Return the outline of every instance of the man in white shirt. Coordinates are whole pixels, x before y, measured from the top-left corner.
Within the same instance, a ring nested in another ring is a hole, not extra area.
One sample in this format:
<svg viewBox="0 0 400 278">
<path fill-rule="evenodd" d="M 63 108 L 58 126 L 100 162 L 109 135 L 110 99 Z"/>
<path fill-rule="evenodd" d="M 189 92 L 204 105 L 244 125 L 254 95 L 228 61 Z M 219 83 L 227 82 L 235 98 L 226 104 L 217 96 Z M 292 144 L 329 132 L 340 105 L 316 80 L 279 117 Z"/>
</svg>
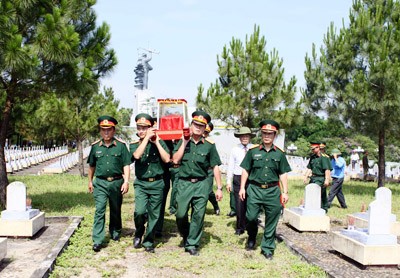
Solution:
<svg viewBox="0 0 400 278">
<path fill-rule="evenodd" d="M 247 152 L 252 145 L 250 142 L 251 138 L 254 138 L 255 136 L 248 127 L 241 127 L 238 132 L 234 132 L 234 136 L 240 140 L 240 144 L 234 147 L 231 151 L 228 164 L 227 175 L 227 191 L 229 192 L 233 191 L 234 192 L 236 208 L 236 217 L 237 221 L 235 234 L 239 235 L 243 234 L 246 228 L 246 202 L 247 198 L 242 201 L 239 196 L 242 169 L 240 165 Z"/>
<path fill-rule="evenodd" d="M 353 150 L 351 155 L 350 157 L 352 169 L 353 171 L 355 170 L 355 166 L 358 162 L 360 158 L 359 157 L 358 153 L 354 150 Z"/>
</svg>

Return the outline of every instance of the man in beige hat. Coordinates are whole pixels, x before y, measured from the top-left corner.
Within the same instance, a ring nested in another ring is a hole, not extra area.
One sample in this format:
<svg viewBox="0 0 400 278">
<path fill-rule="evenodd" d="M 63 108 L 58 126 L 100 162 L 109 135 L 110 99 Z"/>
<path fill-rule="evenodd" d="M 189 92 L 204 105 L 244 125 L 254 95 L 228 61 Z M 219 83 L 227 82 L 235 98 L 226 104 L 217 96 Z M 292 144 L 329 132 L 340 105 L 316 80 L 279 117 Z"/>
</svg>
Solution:
<svg viewBox="0 0 400 278">
<path fill-rule="evenodd" d="M 236 217 L 237 221 L 235 234 L 240 235 L 244 233 L 246 226 L 246 205 L 247 199 L 241 200 L 239 196 L 240 185 L 242 170 L 243 170 L 240 165 L 247 152 L 252 145 L 250 142 L 251 138 L 255 137 L 255 136 L 248 127 L 241 127 L 238 131 L 234 133 L 234 136 L 240 140 L 240 144 L 236 145 L 231 151 L 228 163 L 227 176 L 227 192 L 234 192 L 235 203 L 236 211 Z M 233 182 L 233 188 L 232 185 L 232 180 Z"/>
</svg>

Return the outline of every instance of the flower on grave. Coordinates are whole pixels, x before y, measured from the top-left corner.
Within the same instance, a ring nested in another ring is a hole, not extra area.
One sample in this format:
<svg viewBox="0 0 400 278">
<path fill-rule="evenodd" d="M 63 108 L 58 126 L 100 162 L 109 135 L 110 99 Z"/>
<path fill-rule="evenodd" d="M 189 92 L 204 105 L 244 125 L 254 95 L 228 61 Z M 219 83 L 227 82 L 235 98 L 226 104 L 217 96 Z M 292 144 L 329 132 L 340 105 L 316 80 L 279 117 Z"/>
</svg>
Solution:
<svg viewBox="0 0 400 278">
<path fill-rule="evenodd" d="M 27 197 L 26 200 L 26 205 L 27 209 L 30 209 L 31 208 L 32 200 L 31 198 Z"/>
<path fill-rule="evenodd" d="M 299 206 L 303 206 L 304 204 L 304 200 L 305 199 L 301 198 L 299 204 Z"/>
<path fill-rule="evenodd" d="M 364 203 L 362 203 L 361 208 L 360 212 L 361 211 L 362 212 L 366 212 L 366 204 Z"/>
<path fill-rule="evenodd" d="M 355 221 L 355 217 L 350 215 L 347 217 L 347 220 L 348 226 L 354 226 Z"/>
</svg>

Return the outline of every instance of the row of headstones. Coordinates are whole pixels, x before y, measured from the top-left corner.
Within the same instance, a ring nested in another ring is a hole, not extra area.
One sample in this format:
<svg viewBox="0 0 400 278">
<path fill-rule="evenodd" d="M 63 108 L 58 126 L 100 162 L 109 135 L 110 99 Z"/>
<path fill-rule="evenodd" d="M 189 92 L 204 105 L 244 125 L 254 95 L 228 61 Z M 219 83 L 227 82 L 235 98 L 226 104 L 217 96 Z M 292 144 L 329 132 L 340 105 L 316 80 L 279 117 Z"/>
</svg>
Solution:
<svg viewBox="0 0 400 278">
<path fill-rule="evenodd" d="M 7 172 L 10 173 L 16 172 L 30 167 L 60 156 L 64 155 L 68 153 L 68 146 L 63 146 L 61 147 L 57 147 L 45 150 L 44 147 L 39 147 L 37 148 L 33 147 L 30 149 L 5 149 L 6 166 Z"/>
<path fill-rule="evenodd" d="M 64 173 L 66 172 L 75 166 L 76 166 L 79 161 L 79 153 L 78 151 L 74 151 L 74 152 L 61 156 L 58 160 L 50 164 L 43 168 L 39 174 L 49 174 Z M 89 154 L 90 150 L 90 146 L 83 149 L 83 159 L 87 158 Z"/>
</svg>

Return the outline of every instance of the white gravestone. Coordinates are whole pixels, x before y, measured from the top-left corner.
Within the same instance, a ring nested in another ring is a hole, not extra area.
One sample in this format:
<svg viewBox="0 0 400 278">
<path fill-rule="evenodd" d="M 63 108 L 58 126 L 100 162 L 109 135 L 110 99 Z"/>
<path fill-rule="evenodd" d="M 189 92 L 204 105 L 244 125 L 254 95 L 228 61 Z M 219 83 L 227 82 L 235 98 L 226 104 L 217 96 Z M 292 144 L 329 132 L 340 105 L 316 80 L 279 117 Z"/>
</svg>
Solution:
<svg viewBox="0 0 400 278">
<path fill-rule="evenodd" d="M 392 220 L 391 207 L 391 192 L 388 188 L 382 187 L 375 190 L 375 200 L 370 203 L 367 213 L 368 221 L 368 228 L 357 228 L 353 231 L 349 230 L 342 230 L 342 234 L 343 234 L 360 242 L 367 245 L 393 245 L 397 244 L 397 236 L 390 233 Z"/>
<path fill-rule="evenodd" d="M 304 205 L 299 207 L 293 207 L 289 209 L 292 210 L 301 215 L 306 216 L 323 216 L 326 214 L 325 210 L 321 208 L 321 188 L 318 184 L 313 183 L 309 184 L 305 187 L 305 192 Z"/>
<path fill-rule="evenodd" d="M 26 185 L 21 182 L 13 182 L 7 186 L 7 199 L 6 210 L 2 211 L 1 215 L 1 219 L 6 220 L 28 220 L 34 217 L 41 212 L 37 209 L 27 208 L 26 203 Z"/>
</svg>

